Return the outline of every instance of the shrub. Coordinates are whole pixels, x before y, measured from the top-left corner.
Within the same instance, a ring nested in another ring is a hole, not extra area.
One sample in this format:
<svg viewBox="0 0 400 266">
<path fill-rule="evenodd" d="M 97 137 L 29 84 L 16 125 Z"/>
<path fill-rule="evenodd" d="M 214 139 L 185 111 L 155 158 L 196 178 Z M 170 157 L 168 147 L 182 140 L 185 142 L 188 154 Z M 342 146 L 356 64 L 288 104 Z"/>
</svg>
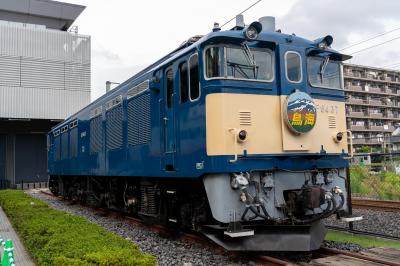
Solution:
<svg viewBox="0 0 400 266">
<path fill-rule="evenodd" d="M 155 265 L 156 261 L 155 257 L 141 253 L 133 243 L 107 231 L 103 228 L 80 217 L 62 212 L 51 208 L 45 203 L 39 200 L 34 199 L 20 191 L 4 190 L 0 192 L 0 203 L 29 252 L 38 265 L 95 265 L 112 266 L 135 265 Z"/>
</svg>

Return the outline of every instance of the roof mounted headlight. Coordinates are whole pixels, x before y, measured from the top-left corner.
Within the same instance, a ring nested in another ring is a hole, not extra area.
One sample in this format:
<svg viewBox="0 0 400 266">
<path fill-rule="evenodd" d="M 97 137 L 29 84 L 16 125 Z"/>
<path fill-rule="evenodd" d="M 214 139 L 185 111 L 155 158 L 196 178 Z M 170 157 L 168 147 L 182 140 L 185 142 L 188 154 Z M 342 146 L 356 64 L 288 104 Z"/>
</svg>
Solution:
<svg viewBox="0 0 400 266">
<path fill-rule="evenodd" d="M 319 49 L 323 49 L 322 50 L 327 48 L 330 47 L 333 41 L 333 37 L 330 35 L 328 35 L 322 38 L 320 38 L 314 41 L 318 46 Z"/>
<path fill-rule="evenodd" d="M 245 37 L 248 39 L 249 39 L 253 40 L 257 38 L 262 29 L 262 26 L 260 22 L 255 21 L 245 28 L 243 32 Z"/>
</svg>

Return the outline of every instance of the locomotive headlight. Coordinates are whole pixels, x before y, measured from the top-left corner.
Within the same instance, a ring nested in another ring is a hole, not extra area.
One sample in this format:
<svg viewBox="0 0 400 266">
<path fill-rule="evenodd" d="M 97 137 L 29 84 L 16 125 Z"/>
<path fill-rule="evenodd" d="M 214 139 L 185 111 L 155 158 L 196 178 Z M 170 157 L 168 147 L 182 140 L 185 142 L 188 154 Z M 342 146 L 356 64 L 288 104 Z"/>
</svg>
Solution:
<svg viewBox="0 0 400 266">
<path fill-rule="evenodd" d="M 334 141 L 337 142 L 337 143 L 342 141 L 343 139 L 343 132 L 337 132 L 333 137 Z"/>
<path fill-rule="evenodd" d="M 247 139 L 247 135 L 248 135 L 246 130 L 240 130 L 238 133 L 238 141 L 241 142 L 245 141 Z"/>
<path fill-rule="evenodd" d="M 320 38 L 314 41 L 318 46 L 318 48 L 323 50 L 331 46 L 331 45 L 333 41 L 333 37 L 329 35 L 326 36 L 322 38 Z"/>
<path fill-rule="evenodd" d="M 251 39 L 253 40 L 257 38 L 259 33 L 261 32 L 262 28 L 262 27 L 261 23 L 260 23 L 256 21 L 256 22 L 251 23 L 248 27 L 247 26 L 243 32 L 246 38 Z"/>
</svg>

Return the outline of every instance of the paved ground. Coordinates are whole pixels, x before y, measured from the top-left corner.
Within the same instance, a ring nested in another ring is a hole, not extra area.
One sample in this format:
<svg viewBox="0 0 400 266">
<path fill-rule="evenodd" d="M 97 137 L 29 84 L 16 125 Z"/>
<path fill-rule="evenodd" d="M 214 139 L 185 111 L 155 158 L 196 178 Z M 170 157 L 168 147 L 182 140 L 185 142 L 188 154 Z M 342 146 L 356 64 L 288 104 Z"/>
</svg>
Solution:
<svg viewBox="0 0 400 266">
<path fill-rule="evenodd" d="M 19 266 L 35 266 L 35 264 L 30 257 L 24 247 L 9 221 L 2 208 L 0 206 L 0 237 L 6 240 L 9 239 L 13 240 L 14 252 L 15 264 Z M 0 248 L 1 251 L 3 251 L 3 248 Z M 3 252 L 1 255 L 2 255 L 3 258 Z"/>
</svg>

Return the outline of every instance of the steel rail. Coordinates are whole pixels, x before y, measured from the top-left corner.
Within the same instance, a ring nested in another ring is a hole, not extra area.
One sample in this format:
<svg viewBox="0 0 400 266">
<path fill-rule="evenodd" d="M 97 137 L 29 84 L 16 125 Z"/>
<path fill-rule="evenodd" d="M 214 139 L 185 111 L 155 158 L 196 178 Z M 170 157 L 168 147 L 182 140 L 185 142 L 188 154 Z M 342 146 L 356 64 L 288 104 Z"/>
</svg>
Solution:
<svg viewBox="0 0 400 266">
<path fill-rule="evenodd" d="M 382 200 L 366 199 L 362 198 L 352 197 L 352 205 L 354 208 L 367 209 L 377 210 L 384 211 L 400 212 L 400 201 L 390 201 Z"/>
</svg>

